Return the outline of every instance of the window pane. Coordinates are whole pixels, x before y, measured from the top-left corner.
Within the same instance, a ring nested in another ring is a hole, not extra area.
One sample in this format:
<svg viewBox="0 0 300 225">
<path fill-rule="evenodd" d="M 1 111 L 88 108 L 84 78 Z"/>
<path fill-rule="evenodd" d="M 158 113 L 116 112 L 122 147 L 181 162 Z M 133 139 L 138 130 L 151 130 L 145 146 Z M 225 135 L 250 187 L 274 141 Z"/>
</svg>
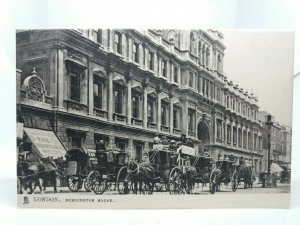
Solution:
<svg viewBox="0 0 300 225">
<path fill-rule="evenodd" d="M 79 75 L 71 74 L 70 79 L 70 96 L 71 100 L 78 101 L 79 103 L 80 99 L 80 82 L 79 77 L 80 77 Z"/>
</svg>

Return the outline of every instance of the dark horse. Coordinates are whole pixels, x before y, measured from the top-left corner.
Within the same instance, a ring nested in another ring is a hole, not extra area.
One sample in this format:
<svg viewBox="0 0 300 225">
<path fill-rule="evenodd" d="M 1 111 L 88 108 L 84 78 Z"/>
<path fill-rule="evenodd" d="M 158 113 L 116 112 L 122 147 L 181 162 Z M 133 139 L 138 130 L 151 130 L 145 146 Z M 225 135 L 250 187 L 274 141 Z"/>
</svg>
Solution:
<svg viewBox="0 0 300 225">
<path fill-rule="evenodd" d="M 40 187 L 39 188 L 42 193 L 42 188 L 43 185 L 43 190 L 45 191 L 49 183 L 54 187 L 54 192 L 57 193 L 56 182 L 57 171 L 55 163 L 49 158 L 45 158 L 38 162 L 33 162 L 19 161 L 17 164 L 17 174 L 19 182 L 19 186 L 20 186 L 18 191 L 21 195 L 22 191 L 22 187 L 26 190 L 28 187 L 30 190 L 29 194 L 33 193 L 36 187 Z M 42 187 L 40 182 L 40 178 L 42 180 Z"/>
<path fill-rule="evenodd" d="M 244 165 L 237 166 L 238 180 L 238 185 L 242 182 L 244 182 L 244 188 L 252 188 L 253 184 L 252 177 L 253 179 L 252 168 L 253 167 L 242 164 Z"/>
<path fill-rule="evenodd" d="M 128 163 L 128 168 L 130 172 L 130 175 L 133 193 L 138 194 L 152 194 L 153 190 L 153 176 L 154 170 L 150 165 L 149 163 L 138 163 L 134 160 L 130 160 Z"/>
</svg>

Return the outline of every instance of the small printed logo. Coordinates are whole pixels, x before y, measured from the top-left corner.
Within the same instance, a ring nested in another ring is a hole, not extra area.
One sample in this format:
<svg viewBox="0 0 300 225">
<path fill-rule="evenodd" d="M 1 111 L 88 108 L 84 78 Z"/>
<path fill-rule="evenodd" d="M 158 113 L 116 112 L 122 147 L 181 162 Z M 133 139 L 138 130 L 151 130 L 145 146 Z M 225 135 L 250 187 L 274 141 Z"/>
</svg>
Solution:
<svg viewBox="0 0 300 225">
<path fill-rule="evenodd" d="M 29 204 L 29 200 L 27 196 L 24 196 L 24 200 L 23 204 Z"/>
</svg>

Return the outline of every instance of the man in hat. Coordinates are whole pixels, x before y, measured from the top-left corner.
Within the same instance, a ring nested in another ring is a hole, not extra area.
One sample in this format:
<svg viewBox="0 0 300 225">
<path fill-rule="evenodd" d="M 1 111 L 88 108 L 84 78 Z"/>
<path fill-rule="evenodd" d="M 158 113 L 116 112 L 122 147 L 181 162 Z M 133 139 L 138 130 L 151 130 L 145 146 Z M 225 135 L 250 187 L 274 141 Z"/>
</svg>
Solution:
<svg viewBox="0 0 300 225">
<path fill-rule="evenodd" d="M 231 161 L 235 161 L 235 158 L 232 152 L 231 153 L 229 157 L 230 162 Z"/>
<path fill-rule="evenodd" d="M 158 134 L 155 134 L 155 136 L 153 140 L 153 143 L 156 144 L 161 144 L 161 141 Z"/>
</svg>

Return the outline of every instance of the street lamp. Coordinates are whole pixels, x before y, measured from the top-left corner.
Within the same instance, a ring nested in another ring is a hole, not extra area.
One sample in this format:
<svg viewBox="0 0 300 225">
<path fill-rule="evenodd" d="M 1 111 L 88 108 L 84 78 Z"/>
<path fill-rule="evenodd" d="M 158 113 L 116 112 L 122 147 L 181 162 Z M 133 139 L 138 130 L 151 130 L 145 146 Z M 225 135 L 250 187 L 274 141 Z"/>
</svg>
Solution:
<svg viewBox="0 0 300 225">
<path fill-rule="evenodd" d="M 268 130 L 268 165 L 267 163 L 268 167 L 267 182 L 268 183 L 269 183 L 271 178 L 271 173 L 270 169 L 271 165 L 271 129 L 273 125 L 272 118 L 273 117 L 269 114 L 267 117 L 267 121 L 266 123 Z"/>
</svg>

